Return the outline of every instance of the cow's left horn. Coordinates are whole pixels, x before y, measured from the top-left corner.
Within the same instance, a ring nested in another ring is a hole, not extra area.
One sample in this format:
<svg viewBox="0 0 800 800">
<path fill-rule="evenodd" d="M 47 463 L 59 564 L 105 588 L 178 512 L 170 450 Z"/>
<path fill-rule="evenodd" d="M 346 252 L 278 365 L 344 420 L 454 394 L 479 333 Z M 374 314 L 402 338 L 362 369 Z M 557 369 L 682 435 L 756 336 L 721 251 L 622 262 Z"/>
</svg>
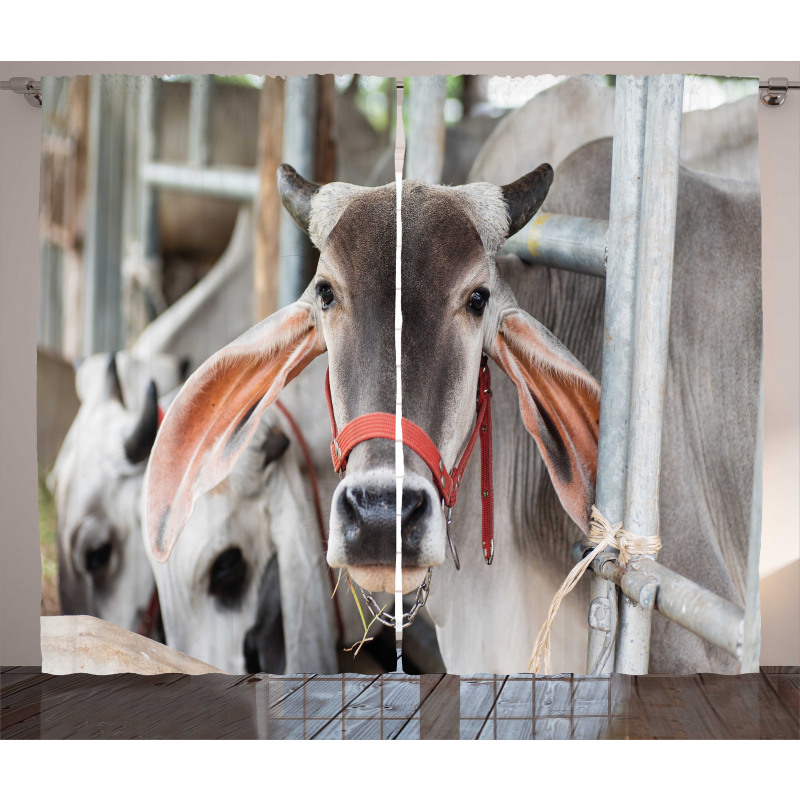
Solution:
<svg viewBox="0 0 800 800">
<path fill-rule="evenodd" d="M 518 231 L 531 219 L 541 206 L 553 181 L 554 175 L 554 170 L 549 164 L 545 163 L 516 181 L 501 188 L 508 212 L 510 220 L 508 236 L 512 235 Z"/>
<path fill-rule="evenodd" d="M 278 188 L 282 203 L 285 208 L 299 226 L 308 234 L 311 209 L 311 200 L 314 194 L 319 190 L 320 186 L 306 180 L 296 172 L 295 168 L 283 163 L 278 169 L 277 175 L 278 179 Z"/>
<path fill-rule="evenodd" d="M 159 418 L 157 391 L 155 383 L 151 380 L 147 388 L 144 407 L 140 418 L 135 427 L 124 443 L 124 450 L 129 463 L 138 464 L 148 459 L 154 444 L 158 428 L 158 416 Z"/>
<path fill-rule="evenodd" d="M 118 401 L 124 407 L 125 403 L 122 389 L 118 373 L 116 359 L 116 353 L 112 352 L 109 356 L 105 378 L 105 397 L 109 400 L 113 399 Z"/>
</svg>

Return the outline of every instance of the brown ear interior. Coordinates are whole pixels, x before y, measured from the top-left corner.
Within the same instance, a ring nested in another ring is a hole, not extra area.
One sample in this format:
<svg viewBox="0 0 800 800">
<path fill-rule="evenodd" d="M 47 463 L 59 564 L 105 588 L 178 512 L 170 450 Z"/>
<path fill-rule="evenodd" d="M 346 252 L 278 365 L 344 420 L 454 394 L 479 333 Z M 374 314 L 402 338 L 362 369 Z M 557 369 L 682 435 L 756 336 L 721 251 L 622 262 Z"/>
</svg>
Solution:
<svg viewBox="0 0 800 800">
<path fill-rule="evenodd" d="M 521 414 L 526 428 L 536 441 L 557 493 L 566 511 L 583 530 L 587 531 L 591 507 L 594 501 L 599 423 L 599 384 L 544 327 L 523 312 L 514 312 L 503 321 L 496 338 L 493 356 L 518 388 Z"/>
<path fill-rule="evenodd" d="M 212 356 L 191 376 L 170 406 L 159 430 L 149 462 L 146 483 L 146 523 L 149 541 L 154 555 L 160 562 L 167 559 L 198 498 L 228 476 L 251 440 L 265 409 L 276 400 L 283 387 L 324 350 L 317 333 L 310 307 L 301 302 L 277 312 L 257 325 L 233 343 Z"/>
</svg>

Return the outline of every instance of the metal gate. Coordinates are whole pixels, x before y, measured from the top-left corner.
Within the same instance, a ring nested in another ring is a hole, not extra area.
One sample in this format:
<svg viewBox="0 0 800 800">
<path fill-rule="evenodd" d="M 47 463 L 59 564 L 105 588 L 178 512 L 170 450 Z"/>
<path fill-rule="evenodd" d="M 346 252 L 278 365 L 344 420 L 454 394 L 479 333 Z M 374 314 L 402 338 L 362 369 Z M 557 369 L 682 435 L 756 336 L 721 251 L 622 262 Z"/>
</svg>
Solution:
<svg viewBox="0 0 800 800">
<path fill-rule="evenodd" d="M 605 315 L 596 504 L 607 520 L 621 521 L 624 529 L 644 538 L 658 535 L 658 495 L 663 399 L 667 371 L 668 339 L 677 202 L 683 87 L 682 74 L 644 78 L 617 76 L 610 209 L 609 221 L 541 214 L 508 241 L 505 248 L 526 260 L 606 278 Z M 614 671 L 640 675 L 648 671 L 651 615 L 654 610 L 737 658 L 742 672 L 757 671 L 759 654 L 758 558 L 760 549 L 763 434 L 763 372 L 762 368 L 754 463 L 745 606 L 744 610 L 658 563 L 653 556 L 634 556 L 625 567 L 615 561 L 618 551 L 608 548 L 593 558 L 588 659 L 591 675 Z M 580 540 L 573 548 L 573 558 L 578 562 L 596 547 Z"/>
</svg>

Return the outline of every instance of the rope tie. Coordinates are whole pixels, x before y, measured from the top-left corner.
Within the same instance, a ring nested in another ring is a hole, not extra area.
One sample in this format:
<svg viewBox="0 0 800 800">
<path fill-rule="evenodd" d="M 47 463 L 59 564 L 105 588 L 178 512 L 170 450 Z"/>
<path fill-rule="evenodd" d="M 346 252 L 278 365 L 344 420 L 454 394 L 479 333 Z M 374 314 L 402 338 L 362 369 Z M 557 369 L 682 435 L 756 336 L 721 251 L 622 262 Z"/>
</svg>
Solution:
<svg viewBox="0 0 800 800">
<path fill-rule="evenodd" d="M 579 562 L 572 568 L 551 602 L 547 616 L 537 635 L 529 665 L 529 672 L 540 673 L 540 666 L 545 667 L 541 672 L 545 674 L 550 673 L 550 662 L 551 650 L 550 639 L 552 628 L 562 600 L 573 590 L 597 554 L 607 547 L 618 549 L 619 554 L 616 560 L 622 565 L 627 564 L 633 556 L 656 556 L 662 545 L 660 537 L 636 535 L 624 529 L 621 522 L 612 525 L 594 504 L 592 505 L 588 541 L 596 546 Z"/>
</svg>

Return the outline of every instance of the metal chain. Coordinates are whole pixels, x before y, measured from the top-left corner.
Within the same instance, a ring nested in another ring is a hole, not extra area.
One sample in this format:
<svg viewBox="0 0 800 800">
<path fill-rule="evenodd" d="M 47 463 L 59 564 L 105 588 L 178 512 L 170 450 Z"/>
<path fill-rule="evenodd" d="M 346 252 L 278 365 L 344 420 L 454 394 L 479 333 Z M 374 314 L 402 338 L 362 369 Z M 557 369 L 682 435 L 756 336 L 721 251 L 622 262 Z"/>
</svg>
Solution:
<svg viewBox="0 0 800 800">
<path fill-rule="evenodd" d="M 427 601 L 432 574 L 432 567 L 429 567 L 427 574 L 424 580 L 417 590 L 414 604 L 409 612 L 403 614 L 402 619 L 403 623 L 402 626 L 403 630 L 411 625 L 420 609 L 424 606 Z M 374 618 L 386 626 L 391 628 L 395 627 L 396 619 L 395 615 L 389 614 L 381 609 L 372 594 L 359 585 L 359 587 L 362 595 L 369 609 L 372 613 Z"/>
</svg>

